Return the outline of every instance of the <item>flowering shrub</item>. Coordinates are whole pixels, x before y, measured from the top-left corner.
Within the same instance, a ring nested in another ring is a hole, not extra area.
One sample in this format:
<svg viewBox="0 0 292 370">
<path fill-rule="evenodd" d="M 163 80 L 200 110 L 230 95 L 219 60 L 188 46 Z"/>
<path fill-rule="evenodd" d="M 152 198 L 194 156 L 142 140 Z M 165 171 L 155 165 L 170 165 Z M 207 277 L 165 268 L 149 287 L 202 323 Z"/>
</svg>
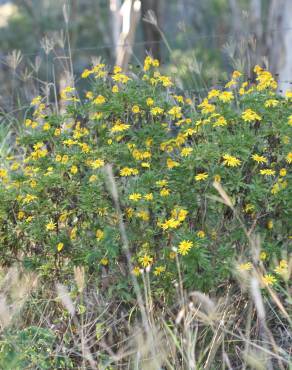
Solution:
<svg viewBox="0 0 292 370">
<path fill-rule="evenodd" d="M 74 88 L 69 86 L 60 95 L 67 103 L 66 114 L 55 114 L 38 96 L 31 104 L 31 114 L 24 124 L 23 131 L 18 139 L 14 157 L 10 156 L 0 170 L 0 229 L 1 263 L 11 264 L 15 259 L 22 259 L 26 266 L 37 269 L 46 275 L 72 271 L 73 265 L 85 265 L 90 272 L 108 270 L 118 279 L 121 273 L 125 282 L 125 258 L 118 225 L 118 214 L 106 185 L 107 178 L 104 166 L 111 163 L 119 193 L 119 199 L 132 255 L 133 273 L 139 276 L 142 270 L 149 267 L 154 286 L 168 290 L 177 278 L 177 261 L 181 266 L 185 286 L 200 289 L 214 287 L 229 277 L 236 261 L 241 257 L 240 270 L 248 270 L 252 267 L 250 246 L 244 230 L 238 220 L 262 237 L 262 249 L 261 258 L 270 274 L 266 276 L 266 285 L 280 281 L 287 268 L 286 260 L 281 261 L 282 265 L 276 266 L 274 260 L 286 254 L 291 233 L 291 191 L 288 186 L 292 156 L 290 139 L 292 127 L 291 92 L 282 98 L 275 91 L 277 85 L 270 73 L 256 66 L 256 83 L 243 82 L 241 72 L 235 71 L 224 90 L 211 90 L 206 97 L 197 107 L 192 98 L 176 94 L 174 83 L 158 71 L 158 61 L 147 57 L 142 74 L 126 76 L 118 66 L 110 74 L 103 63 L 83 72 L 82 78 L 92 78 L 92 90 L 87 92 L 85 101 L 80 101 Z M 223 203 L 218 201 L 218 194 L 212 185 L 214 181 L 221 184 L 230 197 L 238 217 Z"/>
</svg>

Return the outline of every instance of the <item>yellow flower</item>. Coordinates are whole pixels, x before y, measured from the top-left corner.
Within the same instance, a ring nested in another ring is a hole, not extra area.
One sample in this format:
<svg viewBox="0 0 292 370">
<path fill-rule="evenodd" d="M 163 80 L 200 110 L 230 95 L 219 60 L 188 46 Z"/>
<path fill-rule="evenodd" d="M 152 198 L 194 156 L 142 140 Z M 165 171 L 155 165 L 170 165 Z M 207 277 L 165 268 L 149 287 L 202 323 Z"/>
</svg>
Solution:
<svg viewBox="0 0 292 370">
<path fill-rule="evenodd" d="M 57 250 L 58 252 L 62 251 L 62 250 L 64 247 L 64 243 L 60 242 L 57 244 Z"/>
<path fill-rule="evenodd" d="M 105 97 L 101 95 L 98 95 L 93 101 L 93 103 L 97 105 L 101 105 L 105 103 L 106 101 Z"/>
<path fill-rule="evenodd" d="M 54 223 L 51 219 L 50 221 L 46 226 L 46 230 L 49 231 L 54 231 L 56 228 L 56 223 Z"/>
<path fill-rule="evenodd" d="M 39 96 L 35 97 L 31 102 L 31 105 L 34 106 L 38 105 L 41 101 L 42 97 L 41 99 L 41 96 Z"/>
<path fill-rule="evenodd" d="M 158 107 L 154 107 L 151 109 L 151 113 L 154 117 L 155 116 L 163 114 L 164 110 L 162 108 Z"/>
<path fill-rule="evenodd" d="M 32 120 L 30 119 L 26 119 L 25 121 L 25 125 L 26 127 L 30 127 L 32 123 Z"/>
<path fill-rule="evenodd" d="M 279 104 L 279 101 L 274 99 L 270 99 L 266 101 L 264 105 L 266 108 L 275 107 Z"/>
<path fill-rule="evenodd" d="M 142 273 L 141 272 L 139 266 L 137 266 L 133 268 L 132 273 L 133 275 L 138 276 Z"/>
<path fill-rule="evenodd" d="M 151 265 L 153 261 L 153 258 L 150 256 L 146 254 L 145 255 L 139 258 L 139 261 L 141 265 L 145 268 Z"/>
<path fill-rule="evenodd" d="M 169 87 L 173 85 L 172 81 L 171 80 L 168 76 L 164 76 L 162 75 L 158 77 L 158 79 L 162 84 L 165 87 Z"/>
<path fill-rule="evenodd" d="M 164 179 L 165 180 L 160 180 L 156 181 L 156 185 L 159 187 L 162 187 L 167 186 L 168 182 L 168 181 Z"/>
<path fill-rule="evenodd" d="M 267 258 L 267 253 L 264 251 L 263 250 L 260 254 L 260 259 L 261 261 L 265 261 Z"/>
<path fill-rule="evenodd" d="M 74 165 L 73 165 L 70 170 L 70 171 L 72 174 L 76 174 L 78 171 L 78 167 Z"/>
<path fill-rule="evenodd" d="M 62 160 L 61 159 L 62 164 L 66 164 L 67 163 L 69 159 L 68 155 L 63 155 Z"/>
<path fill-rule="evenodd" d="M 132 108 L 132 112 L 135 114 L 139 113 L 140 111 L 140 109 L 138 105 L 134 105 Z"/>
<path fill-rule="evenodd" d="M 139 171 L 137 169 L 128 167 L 125 167 L 120 170 L 120 176 L 124 176 L 125 177 L 133 175 L 138 175 Z"/>
<path fill-rule="evenodd" d="M 289 152 L 286 157 L 286 162 L 290 164 L 292 163 L 292 152 Z"/>
<path fill-rule="evenodd" d="M 133 217 L 134 213 L 134 212 L 133 208 L 129 207 L 130 208 L 126 208 L 126 216 L 130 219 Z"/>
<path fill-rule="evenodd" d="M 70 232 L 70 238 L 71 240 L 75 240 L 77 235 L 77 228 L 76 226 L 72 228 Z"/>
<path fill-rule="evenodd" d="M 59 219 L 59 222 L 63 223 L 67 220 L 69 213 L 70 212 L 65 211 L 61 213 L 61 216 L 60 214 L 58 221 Z"/>
<path fill-rule="evenodd" d="M 97 241 L 99 241 L 103 239 L 104 237 L 104 232 L 102 230 L 98 229 L 96 232 L 96 235 L 95 233 Z"/>
<path fill-rule="evenodd" d="M 188 211 L 184 209 L 176 208 L 174 208 L 171 212 L 172 219 L 178 220 L 180 224 L 182 222 L 186 219 L 186 218 L 188 214 Z"/>
<path fill-rule="evenodd" d="M 224 85 L 226 86 L 224 87 L 228 88 L 236 86 L 237 82 L 236 80 L 232 79 Z"/>
<path fill-rule="evenodd" d="M 37 182 L 35 180 L 31 180 L 30 183 L 31 188 L 35 188 L 37 186 Z"/>
<path fill-rule="evenodd" d="M 238 79 L 241 75 L 242 77 L 242 73 L 239 71 L 235 70 L 232 75 L 232 79 Z"/>
<path fill-rule="evenodd" d="M 25 204 L 27 204 L 32 202 L 32 201 L 37 199 L 38 197 L 34 195 L 28 194 L 24 197 L 23 202 Z"/>
<path fill-rule="evenodd" d="M 264 176 L 271 176 L 275 175 L 275 170 L 269 169 L 262 169 L 261 171 L 260 169 L 260 174 Z"/>
<path fill-rule="evenodd" d="M 56 130 L 55 128 L 54 135 L 55 137 L 56 135 L 56 137 L 61 135 L 61 129 L 57 128 Z"/>
<path fill-rule="evenodd" d="M 46 131 L 48 131 L 51 127 L 49 123 L 45 123 L 43 126 L 43 130 Z"/>
<path fill-rule="evenodd" d="M 85 95 L 87 99 L 92 100 L 93 100 L 94 96 L 92 91 L 90 91 L 86 92 L 86 95 Z"/>
<path fill-rule="evenodd" d="M 221 116 L 214 122 L 213 126 L 215 127 L 226 126 L 227 124 L 227 123 L 226 119 L 222 116 Z"/>
<path fill-rule="evenodd" d="M 17 215 L 18 220 L 22 220 L 25 216 L 25 213 L 23 211 L 19 211 Z"/>
<path fill-rule="evenodd" d="M 281 260 L 279 264 L 274 270 L 277 274 L 284 275 L 288 274 L 288 264 L 286 260 Z"/>
<path fill-rule="evenodd" d="M 111 132 L 114 133 L 118 132 L 122 132 L 129 129 L 130 127 L 130 125 L 121 123 L 120 121 L 117 121 L 115 125 L 111 128 Z"/>
<path fill-rule="evenodd" d="M 153 99 L 149 97 L 149 98 L 146 99 L 146 105 L 150 107 L 154 105 L 154 100 Z"/>
<path fill-rule="evenodd" d="M 202 103 L 199 105 L 197 106 L 202 109 L 202 113 L 204 114 L 208 114 L 214 112 L 215 110 L 215 105 L 209 103 L 208 100 L 209 99 L 204 99 Z"/>
<path fill-rule="evenodd" d="M 167 165 L 168 169 L 173 169 L 171 168 L 178 167 L 180 164 L 179 163 L 175 161 L 170 158 L 168 158 L 167 161 Z"/>
<path fill-rule="evenodd" d="M 119 91 L 119 87 L 116 85 L 115 84 L 112 88 L 112 92 L 114 93 L 118 93 Z"/>
<path fill-rule="evenodd" d="M 25 221 L 27 223 L 31 222 L 33 220 L 34 216 L 28 216 Z"/>
<path fill-rule="evenodd" d="M 223 155 L 223 160 L 224 158 L 223 164 L 230 167 L 235 167 L 240 165 L 241 163 L 241 161 L 237 158 L 234 156 L 228 155 L 230 154 L 227 154 Z"/>
<path fill-rule="evenodd" d="M 150 220 L 149 219 L 150 217 L 148 212 L 144 211 L 140 211 L 136 213 L 136 216 L 146 222 Z"/>
<path fill-rule="evenodd" d="M 142 195 L 139 193 L 133 193 L 129 195 L 129 200 L 135 201 L 136 202 L 142 198 Z"/>
<path fill-rule="evenodd" d="M 114 65 L 113 73 L 116 74 L 121 73 L 122 72 L 122 68 L 120 66 L 116 65 L 115 67 Z"/>
<path fill-rule="evenodd" d="M 202 172 L 204 173 L 200 173 L 195 176 L 195 180 L 198 181 L 202 181 L 207 179 L 208 177 L 208 173 L 206 172 Z"/>
<path fill-rule="evenodd" d="M 92 113 L 90 116 L 90 119 L 95 120 L 99 120 L 103 117 L 103 113 L 101 112 L 94 112 L 96 113 Z"/>
<path fill-rule="evenodd" d="M 159 226 L 164 230 L 165 230 L 169 229 L 174 228 L 174 229 L 181 225 L 180 221 L 173 218 L 169 218 L 171 219 L 167 220 L 163 223 L 159 223 L 158 226 Z"/>
<path fill-rule="evenodd" d="M 124 74 L 122 73 L 116 73 L 116 74 L 112 76 L 112 79 L 116 82 L 122 82 L 120 83 L 125 84 L 130 80 L 132 79 L 130 78 Z"/>
<path fill-rule="evenodd" d="M 254 205 L 253 205 L 249 203 L 245 205 L 244 209 L 245 213 L 249 213 L 253 211 L 254 211 L 255 208 Z"/>
<path fill-rule="evenodd" d="M 252 263 L 250 262 L 245 262 L 247 263 L 243 263 L 238 266 L 238 270 L 241 271 L 248 271 L 252 269 Z"/>
<path fill-rule="evenodd" d="M 180 154 L 182 155 L 180 156 L 186 157 L 190 155 L 192 153 L 193 149 L 189 147 L 186 147 L 182 149 Z"/>
<path fill-rule="evenodd" d="M 204 238 L 205 236 L 205 232 L 202 230 L 201 230 L 197 232 L 197 236 L 200 238 Z"/>
<path fill-rule="evenodd" d="M 170 194 L 170 190 L 166 188 L 162 188 L 160 192 L 160 195 L 163 197 L 165 197 L 169 195 Z"/>
<path fill-rule="evenodd" d="M 100 264 L 104 266 L 106 266 L 110 263 L 109 262 L 108 258 L 103 258 L 100 260 Z"/>
<path fill-rule="evenodd" d="M 16 162 L 15 162 L 11 165 L 11 170 L 16 171 L 18 168 L 19 170 L 20 164 Z"/>
<path fill-rule="evenodd" d="M 246 122 L 250 122 L 258 120 L 259 121 L 263 118 L 251 109 L 248 109 L 244 111 L 241 116 L 242 116 L 242 119 Z"/>
<path fill-rule="evenodd" d="M 146 168 L 150 168 L 150 163 L 146 162 L 142 162 L 141 165 L 141 167 Z"/>
<path fill-rule="evenodd" d="M 96 181 L 97 180 L 97 176 L 95 175 L 91 175 L 89 178 L 89 182 L 91 183 Z"/>
<path fill-rule="evenodd" d="M 233 93 L 228 91 L 225 91 L 221 93 L 220 92 L 219 99 L 220 100 L 223 102 L 229 102 L 234 99 L 234 97 Z"/>
<path fill-rule="evenodd" d="M 262 281 L 264 284 L 269 286 L 270 285 L 274 285 L 277 281 L 277 280 L 273 275 L 269 274 L 265 274 L 262 278 Z"/>
<path fill-rule="evenodd" d="M 82 72 L 81 76 L 82 78 L 86 78 L 90 76 L 93 72 L 92 70 L 86 69 Z"/>
<path fill-rule="evenodd" d="M 291 114 L 288 118 L 288 123 L 291 127 L 292 125 L 292 116 Z"/>
<path fill-rule="evenodd" d="M 268 161 L 268 159 L 266 157 L 258 155 L 259 154 L 254 154 L 253 156 L 252 154 L 252 159 L 258 163 L 267 163 Z"/>
<path fill-rule="evenodd" d="M 155 276 L 159 276 L 161 273 L 165 272 L 166 268 L 165 266 L 157 266 L 156 268 L 155 266 L 154 274 Z"/>
<path fill-rule="evenodd" d="M 271 220 L 270 219 L 267 223 L 267 227 L 268 229 L 272 229 L 273 227 L 273 221 Z"/>
<path fill-rule="evenodd" d="M 178 251 L 181 255 L 185 255 L 189 253 L 190 250 L 193 246 L 193 242 L 192 242 L 188 240 L 184 240 L 180 242 L 179 246 Z"/>
<path fill-rule="evenodd" d="M 283 177 L 287 175 L 287 170 L 284 168 L 280 169 L 280 172 L 279 173 L 281 177 Z"/>
<path fill-rule="evenodd" d="M 220 91 L 215 89 L 211 90 L 210 90 L 208 94 L 208 99 L 213 99 L 211 98 L 218 97 L 220 95 Z"/>
<path fill-rule="evenodd" d="M 103 166 L 104 166 L 104 160 L 100 159 L 97 159 L 91 162 L 91 166 L 93 169 L 97 169 Z"/>
<path fill-rule="evenodd" d="M 144 71 L 148 71 L 152 65 L 153 61 L 153 59 L 149 56 L 147 56 L 144 61 Z"/>
<path fill-rule="evenodd" d="M 152 201 L 153 199 L 153 194 L 151 193 L 146 194 L 144 195 L 144 199 L 148 201 Z"/>
<path fill-rule="evenodd" d="M 68 140 L 64 140 L 63 143 L 64 144 L 69 146 L 70 147 L 77 144 L 78 142 L 71 139 L 66 139 Z"/>
<path fill-rule="evenodd" d="M 5 169 L 4 168 L 0 168 L 0 178 L 4 178 L 3 179 L 7 178 L 8 174 L 8 171 Z"/>
<path fill-rule="evenodd" d="M 173 117 L 178 119 L 181 118 L 182 114 L 181 111 L 181 107 L 177 106 L 175 106 L 171 108 L 168 112 L 169 115 L 173 116 Z"/>
</svg>

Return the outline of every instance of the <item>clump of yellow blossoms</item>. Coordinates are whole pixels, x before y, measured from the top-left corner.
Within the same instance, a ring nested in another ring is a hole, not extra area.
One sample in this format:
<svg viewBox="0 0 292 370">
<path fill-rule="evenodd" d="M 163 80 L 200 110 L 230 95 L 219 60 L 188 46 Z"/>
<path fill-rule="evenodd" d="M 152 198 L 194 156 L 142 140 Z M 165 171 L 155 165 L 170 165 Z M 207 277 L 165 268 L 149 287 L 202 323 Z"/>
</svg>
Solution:
<svg viewBox="0 0 292 370">
<path fill-rule="evenodd" d="M 214 89 L 204 94 L 198 104 L 190 94 L 177 91 L 174 80 L 159 71 L 159 62 L 149 56 L 145 59 L 143 71 L 132 69 L 130 77 L 119 66 L 109 69 L 104 63 L 93 66 L 82 72 L 82 78 L 91 80 L 92 88 L 86 91 L 84 101 L 80 102 L 76 88 L 70 85 L 61 91 L 59 98 L 66 102 L 66 113 L 54 114 L 41 96 L 37 96 L 32 102 L 19 137 L 10 157 L 0 164 L 0 233 L 1 261 L 9 264 L 21 256 L 27 266 L 33 266 L 49 276 L 63 269 L 70 274 L 76 265 L 84 265 L 93 273 L 100 274 L 106 269 L 111 274 L 125 280 L 125 286 L 131 285 L 130 277 L 123 273 L 128 266 L 121 226 L 126 232 L 133 274 L 138 277 L 145 272 L 168 291 L 172 281 L 178 280 L 177 263 L 179 261 L 185 286 L 202 290 L 212 289 L 232 275 L 238 251 L 245 251 L 243 261 L 251 261 L 249 248 L 244 248 L 247 242 L 246 234 L 238 220 L 261 236 L 264 244 L 260 259 L 267 272 L 263 279 L 264 284 L 277 287 L 276 280 L 280 282 L 287 276 L 288 264 L 282 259 L 278 266 L 272 265 L 275 258 L 279 259 L 291 240 L 291 173 L 292 153 L 290 140 L 292 127 L 291 92 L 282 97 L 275 92 L 276 82 L 269 72 L 256 65 L 256 83 L 244 82 L 242 72 L 235 71 L 223 89 Z M 213 186 L 213 181 L 224 188 L 230 199 L 238 217 L 222 202 Z M 244 262 L 235 268 L 240 271 L 250 271 L 254 266 L 249 262 Z"/>
</svg>

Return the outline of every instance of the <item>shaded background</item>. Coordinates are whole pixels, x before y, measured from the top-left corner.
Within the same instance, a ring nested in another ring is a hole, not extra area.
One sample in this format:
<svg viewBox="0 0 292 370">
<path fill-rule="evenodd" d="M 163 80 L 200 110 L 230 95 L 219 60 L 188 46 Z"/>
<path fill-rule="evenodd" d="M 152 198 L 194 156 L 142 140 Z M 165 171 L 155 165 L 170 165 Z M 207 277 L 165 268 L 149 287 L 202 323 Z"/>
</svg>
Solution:
<svg viewBox="0 0 292 370">
<path fill-rule="evenodd" d="M 160 60 L 166 73 L 172 74 L 180 88 L 193 90 L 195 94 L 203 95 L 207 87 L 225 85 L 228 73 L 234 68 L 243 71 L 252 79 L 252 66 L 258 63 L 268 68 L 277 75 L 280 90 L 291 89 L 292 71 L 292 0 L 286 0 L 39 0 L 0 0 L 0 105 L 3 118 L 7 121 L 7 116 L 20 118 L 28 102 L 39 93 L 52 97 L 52 89 L 58 90 L 75 80 L 78 87 L 80 72 L 92 62 L 101 60 L 110 65 L 117 63 L 128 69 L 129 62 L 136 67 L 140 65 L 148 52 Z M 86 86 L 79 85 L 81 94 Z"/>
</svg>

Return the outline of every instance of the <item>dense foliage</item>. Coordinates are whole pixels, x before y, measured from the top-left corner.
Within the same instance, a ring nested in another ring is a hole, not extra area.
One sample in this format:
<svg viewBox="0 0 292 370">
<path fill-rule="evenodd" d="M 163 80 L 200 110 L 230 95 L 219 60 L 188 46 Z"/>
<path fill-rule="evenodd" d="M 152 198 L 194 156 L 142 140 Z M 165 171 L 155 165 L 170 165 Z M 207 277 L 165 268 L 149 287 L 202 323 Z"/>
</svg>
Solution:
<svg viewBox="0 0 292 370">
<path fill-rule="evenodd" d="M 255 66 L 255 82 L 244 82 L 240 72 L 236 71 L 223 91 L 211 90 L 207 98 L 197 105 L 194 97 L 177 95 L 175 86 L 169 77 L 159 74 L 157 61 L 147 56 L 143 71 L 127 76 L 116 66 L 111 74 L 103 63 L 84 71 L 82 77 L 92 79 L 92 90 L 87 92 L 85 101 L 80 101 L 73 86 L 67 87 L 60 96 L 67 105 L 65 114 L 57 113 L 39 97 L 35 98 L 17 141 L 15 152 L 0 169 L 0 240 L 2 264 L 12 264 L 16 259 L 47 277 L 71 273 L 75 265 L 84 265 L 89 272 L 102 275 L 105 270 L 113 276 L 111 288 L 127 295 L 130 283 L 119 227 L 119 215 L 109 190 L 107 173 L 103 168 L 108 164 L 112 166 L 119 194 L 119 201 L 132 255 L 133 273 L 139 278 L 143 269 L 149 268 L 157 294 L 172 291 L 174 282 L 178 279 L 177 261 L 179 261 L 185 286 L 202 290 L 213 288 L 228 279 L 235 269 L 248 270 L 252 268 L 250 241 L 242 224 L 261 236 L 261 253 L 259 258 L 269 272 L 263 279 L 263 284 L 279 284 L 285 276 L 289 241 L 291 237 L 291 195 L 289 167 L 292 163 L 291 138 L 291 92 L 284 97 L 276 93 L 277 84 L 269 72 Z M 230 197 L 235 213 L 223 202 L 218 202 L 218 194 L 212 184 L 222 185 Z"/>
</svg>

